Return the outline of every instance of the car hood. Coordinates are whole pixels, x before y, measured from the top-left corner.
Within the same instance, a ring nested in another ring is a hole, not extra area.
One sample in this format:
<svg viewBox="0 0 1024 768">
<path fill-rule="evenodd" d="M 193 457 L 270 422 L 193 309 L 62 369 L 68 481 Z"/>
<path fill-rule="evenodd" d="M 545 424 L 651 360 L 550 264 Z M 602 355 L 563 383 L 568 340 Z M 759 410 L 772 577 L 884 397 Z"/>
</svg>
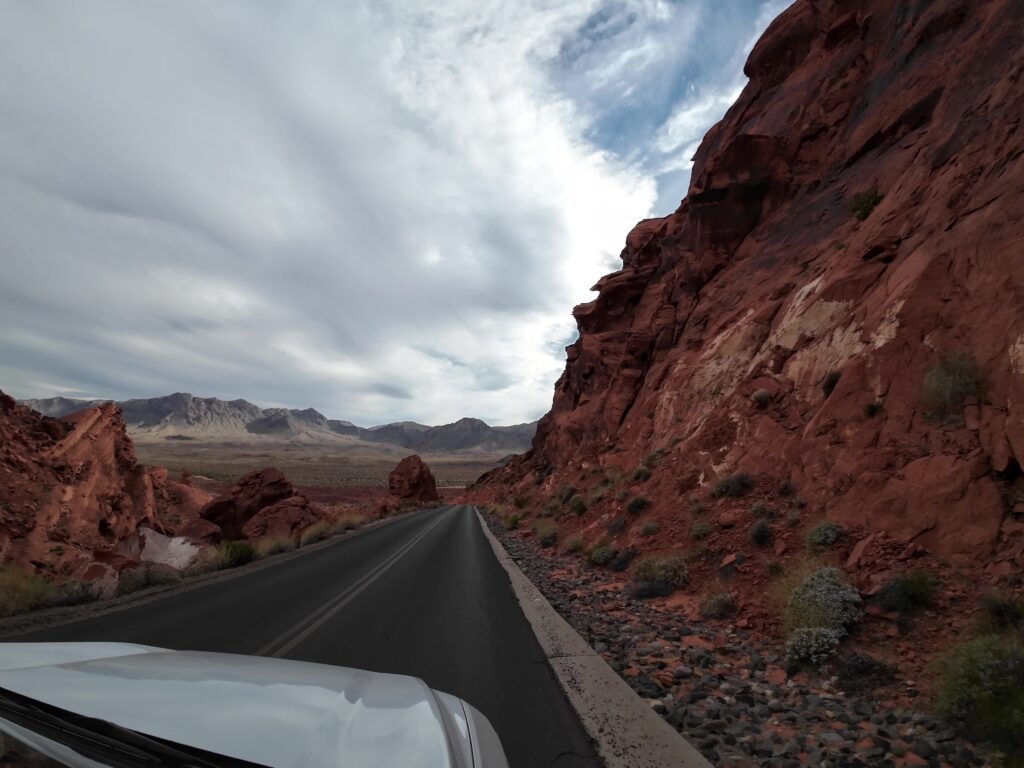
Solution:
<svg viewBox="0 0 1024 768">
<path fill-rule="evenodd" d="M 295 661 L 200 652 L 179 652 L 139 645 L 112 643 L 0 643 L 0 687 L 72 712 L 109 721 L 138 732 L 268 766 L 401 766 L 429 768 L 473 766 L 472 730 L 486 719 L 459 699 L 435 692 L 417 678 Z"/>
</svg>

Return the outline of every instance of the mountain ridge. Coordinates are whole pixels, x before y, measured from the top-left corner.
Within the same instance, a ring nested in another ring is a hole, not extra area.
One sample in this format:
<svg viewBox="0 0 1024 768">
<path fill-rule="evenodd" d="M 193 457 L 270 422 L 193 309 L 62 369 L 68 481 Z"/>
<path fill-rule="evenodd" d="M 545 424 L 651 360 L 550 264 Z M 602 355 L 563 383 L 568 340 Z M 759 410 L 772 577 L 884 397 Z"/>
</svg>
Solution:
<svg viewBox="0 0 1024 768">
<path fill-rule="evenodd" d="M 466 417 L 450 424 L 432 426 L 409 421 L 395 422 L 362 428 L 347 420 L 331 419 L 315 409 L 262 408 L 244 399 L 226 400 L 198 397 L 188 393 L 177 392 L 166 396 L 118 401 L 77 399 L 62 397 L 25 399 L 18 402 L 46 416 L 59 417 L 109 402 L 116 402 L 121 409 L 130 434 L 136 440 L 222 440 L 273 439 L 313 443 L 355 439 L 370 443 L 390 444 L 414 450 L 433 451 L 505 450 L 511 453 L 525 451 L 530 445 L 537 422 L 498 427 L 491 426 L 479 419 Z"/>
</svg>

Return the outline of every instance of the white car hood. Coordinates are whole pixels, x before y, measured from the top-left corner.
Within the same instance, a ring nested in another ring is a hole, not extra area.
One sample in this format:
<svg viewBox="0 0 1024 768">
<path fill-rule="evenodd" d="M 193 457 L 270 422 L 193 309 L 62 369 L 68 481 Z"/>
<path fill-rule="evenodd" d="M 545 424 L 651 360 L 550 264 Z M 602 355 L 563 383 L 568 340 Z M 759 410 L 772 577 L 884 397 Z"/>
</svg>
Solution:
<svg viewBox="0 0 1024 768">
<path fill-rule="evenodd" d="M 196 652 L 178 652 L 121 643 L 0 643 L 0 687 L 76 713 L 102 719 L 148 735 L 269 766 L 285 768 L 291 766 L 400 766 L 412 768 L 471 765 L 473 721 L 484 719 L 458 698 L 436 693 L 418 678 L 285 660 Z"/>
</svg>

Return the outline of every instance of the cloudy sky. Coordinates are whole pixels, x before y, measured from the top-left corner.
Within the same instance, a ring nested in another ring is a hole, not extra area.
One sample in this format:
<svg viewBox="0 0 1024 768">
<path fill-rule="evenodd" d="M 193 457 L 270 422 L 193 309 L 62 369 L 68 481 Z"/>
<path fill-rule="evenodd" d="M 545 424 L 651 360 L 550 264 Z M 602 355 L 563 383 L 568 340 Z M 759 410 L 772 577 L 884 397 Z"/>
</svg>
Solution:
<svg viewBox="0 0 1024 768">
<path fill-rule="evenodd" d="M 625 235 L 640 218 L 672 212 L 685 194 L 693 151 L 706 129 L 721 117 L 742 86 L 745 54 L 786 0 L 460 0 L 272 1 L 0 0 L 0 388 L 17 396 L 148 397 L 177 391 L 317 410 L 366 425 L 405 418 L 439 424 L 472 414 L 499 425 L 531 420 L 545 413 L 575 330 L 570 312 L 601 274 L 616 269 Z"/>
</svg>

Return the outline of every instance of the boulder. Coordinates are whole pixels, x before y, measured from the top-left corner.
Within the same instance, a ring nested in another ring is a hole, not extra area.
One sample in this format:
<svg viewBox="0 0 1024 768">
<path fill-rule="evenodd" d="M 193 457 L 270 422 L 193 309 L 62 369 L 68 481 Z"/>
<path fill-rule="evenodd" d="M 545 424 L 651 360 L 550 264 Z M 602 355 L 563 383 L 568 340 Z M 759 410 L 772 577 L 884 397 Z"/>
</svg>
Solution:
<svg viewBox="0 0 1024 768">
<path fill-rule="evenodd" d="M 265 535 L 294 535 L 309 525 L 324 519 L 324 511 L 311 503 L 307 497 L 296 489 L 278 469 L 269 467 L 246 474 L 225 493 L 209 502 L 202 510 L 196 523 L 183 530 L 182 534 L 213 541 L 225 539 L 258 538 Z"/>
<path fill-rule="evenodd" d="M 418 455 L 411 455 L 401 460 L 395 468 L 389 475 L 388 482 L 389 494 L 404 503 L 427 503 L 439 501 L 435 480 L 429 468 Z"/>
</svg>

